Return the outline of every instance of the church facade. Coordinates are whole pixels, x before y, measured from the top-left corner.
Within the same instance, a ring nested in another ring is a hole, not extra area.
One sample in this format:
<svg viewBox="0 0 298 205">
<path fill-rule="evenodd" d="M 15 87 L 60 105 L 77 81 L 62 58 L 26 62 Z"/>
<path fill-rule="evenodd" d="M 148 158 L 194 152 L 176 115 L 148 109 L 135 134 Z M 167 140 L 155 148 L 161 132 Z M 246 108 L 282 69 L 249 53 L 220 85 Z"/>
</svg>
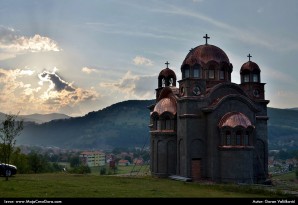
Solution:
<svg viewBox="0 0 298 205">
<path fill-rule="evenodd" d="M 267 105 L 269 101 L 265 99 L 264 83 L 261 82 L 261 71 L 258 65 L 250 60 L 250 53 L 248 62 L 243 64 L 240 70 L 241 84 L 236 84 L 230 81 L 233 67 L 226 53 L 222 49 L 207 43 L 208 37 L 206 33 L 206 43 L 191 49 L 185 58 L 181 66 L 182 78 L 176 85 L 176 73 L 167 66 L 160 73 L 158 77 L 158 86 L 156 90 L 156 101 L 154 105 L 149 106 L 150 113 L 151 172 L 153 176 L 166 177 L 173 175 L 190 178 L 194 181 L 205 180 L 211 180 L 216 182 L 261 183 L 266 180 L 268 172 Z"/>
</svg>

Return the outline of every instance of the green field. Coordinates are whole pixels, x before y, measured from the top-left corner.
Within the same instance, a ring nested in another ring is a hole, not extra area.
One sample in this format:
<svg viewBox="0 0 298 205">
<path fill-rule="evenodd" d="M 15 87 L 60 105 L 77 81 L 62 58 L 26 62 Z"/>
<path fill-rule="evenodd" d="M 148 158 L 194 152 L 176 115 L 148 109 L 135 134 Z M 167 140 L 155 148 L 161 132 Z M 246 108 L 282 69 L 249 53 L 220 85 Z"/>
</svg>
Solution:
<svg viewBox="0 0 298 205">
<path fill-rule="evenodd" d="M 217 185 L 193 183 L 189 183 L 167 179 L 154 178 L 150 176 L 140 177 L 123 177 L 110 175 L 106 176 L 95 175 L 93 174 L 84 175 L 61 173 L 57 173 L 53 174 L 20 174 L 10 178 L 9 181 L 5 181 L 4 178 L 0 178 L 0 197 L 27 197 L 69 197 L 74 198 L 83 197 L 87 198 L 94 197 L 98 198 L 113 197 L 111 198 L 120 197 L 155 197 L 212 197 L 269 197 L 284 197 L 283 195 L 267 191 L 260 189 L 252 188 L 249 186 L 225 185 Z"/>
</svg>

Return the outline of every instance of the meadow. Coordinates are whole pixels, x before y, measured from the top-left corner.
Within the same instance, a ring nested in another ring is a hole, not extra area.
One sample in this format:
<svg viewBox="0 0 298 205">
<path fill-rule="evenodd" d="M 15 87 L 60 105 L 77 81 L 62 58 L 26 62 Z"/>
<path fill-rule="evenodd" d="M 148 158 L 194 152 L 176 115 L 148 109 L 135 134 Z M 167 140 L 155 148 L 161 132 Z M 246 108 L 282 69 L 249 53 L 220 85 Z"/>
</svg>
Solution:
<svg viewBox="0 0 298 205">
<path fill-rule="evenodd" d="M 65 198 L 116 198 L 120 197 L 129 198 L 164 198 L 199 197 L 212 198 L 216 197 L 231 198 L 254 198 L 283 197 L 287 196 L 278 191 L 271 191 L 259 188 L 248 186 L 243 186 L 232 184 L 218 184 L 196 183 L 177 181 L 166 179 L 155 178 L 150 176 L 123 176 L 107 175 L 85 174 L 86 175 L 63 173 L 53 173 L 49 174 L 18 174 L 10 178 L 9 181 L 5 181 L 4 178 L 0 178 L 0 198 L 7 198 L 23 197 L 30 198 Z"/>
</svg>

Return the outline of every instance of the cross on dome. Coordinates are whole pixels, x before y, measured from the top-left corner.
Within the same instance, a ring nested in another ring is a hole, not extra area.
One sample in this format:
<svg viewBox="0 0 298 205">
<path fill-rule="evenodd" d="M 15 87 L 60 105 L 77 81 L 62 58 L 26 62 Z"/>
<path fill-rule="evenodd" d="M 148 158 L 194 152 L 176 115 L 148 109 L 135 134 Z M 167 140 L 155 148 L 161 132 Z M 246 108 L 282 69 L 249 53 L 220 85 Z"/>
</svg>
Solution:
<svg viewBox="0 0 298 205">
<path fill-rule="evenodd" d="M 247 57 L 249 58 L 249 62 L 251 57 L 253 57 L 249 54 Z"/>
<path fill-rule="evenodd" d="M 208 35 L 207 33 L 205 36 L 202 37 L 206 39 L 206 43 L 204 44 L 208 44 L 208 42 L 207 42 L 210 37 Z"/>
<path fill-rule="evenodd" d="M 167 67 L 168 69 L 168 65 L 171 63 L 168 63 L 168 60 L 165 64 L 167 65 Z"/>
</svg>

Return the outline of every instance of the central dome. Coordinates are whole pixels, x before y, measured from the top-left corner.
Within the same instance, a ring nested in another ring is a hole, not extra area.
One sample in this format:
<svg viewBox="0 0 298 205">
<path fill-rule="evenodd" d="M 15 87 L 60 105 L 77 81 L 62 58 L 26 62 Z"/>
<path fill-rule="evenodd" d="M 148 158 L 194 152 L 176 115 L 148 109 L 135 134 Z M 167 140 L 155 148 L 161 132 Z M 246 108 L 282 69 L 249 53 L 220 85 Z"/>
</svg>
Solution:
<svg viewBox="0 0 298 205">
<path fill-rule="evenodd" d="M 192 65 L 197 64 L 203 65 L 201 64 L 206 64 L 211 61 L 214 61 L 218 63 L 218 64 L 225 63 L 230 64 L 229 59 L 225 52 L 221 49 L 213 45 L 207 44 L 203 45 L 201 45 L 191 50 L 190 51 L 187 55 L 182 64 L 182 66 L 186 64 L 190 66 L 194 66 Z"/>
</svg>

